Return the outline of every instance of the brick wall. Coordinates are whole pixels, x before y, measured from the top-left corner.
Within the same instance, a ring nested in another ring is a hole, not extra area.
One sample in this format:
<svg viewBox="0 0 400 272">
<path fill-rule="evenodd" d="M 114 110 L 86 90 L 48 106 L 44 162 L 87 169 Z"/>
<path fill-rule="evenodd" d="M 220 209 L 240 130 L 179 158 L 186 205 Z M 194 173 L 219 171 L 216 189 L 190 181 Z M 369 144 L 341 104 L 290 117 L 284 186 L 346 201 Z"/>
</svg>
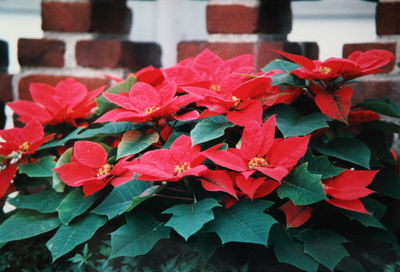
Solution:
<svg viewBox="0 0 400 272">
<path fill-rule="evenodd" d="M 281 57 L 269 49 L 273 48 L 296 54 L 301 54 L 314 59 L 318 59 L 318 45 L 314 42 L 287 42 L 287 34 L 292 30 L 292 21 L 291 0 L 249 0 L 245 1 L 231 0 L 209 0 L 206 11 L 207 29 L 209 36 L 208 41 L 185 41 L 178 44 L 178 60 L 193 56 L 201 52 L 204 48 L 208 48 L 224 58 L 229 58 L 240 54 L 249 53 L 255 55 L 255 63 L 256 67 L 260 68 L 273 59 Z"/>
<path fill-rule="evenodd" d="M 126 0 L 42 0 L 41 7 L 42 28 L 44 34 L 42 39 L 33 39 L 25 37 L 18 40 L 18 61 L 21 66 L 21 72 L 13 77 L 14 96 L 23 99 L 30 99 L 29 84 L 33 82 L 41 82 L 53 85 L 65 78 L 72 76 L 87 85 L 89 90 L 111 82 L 103 76 L 108 75 L 119 77 L 124 77 L 128 72 L 132 72 L 149 65 L 160 66 L 161 48 L 157 43 L 138 43 L 127 39 L 132 25 L 133 12 L 127 7 Z"/>
</svg>

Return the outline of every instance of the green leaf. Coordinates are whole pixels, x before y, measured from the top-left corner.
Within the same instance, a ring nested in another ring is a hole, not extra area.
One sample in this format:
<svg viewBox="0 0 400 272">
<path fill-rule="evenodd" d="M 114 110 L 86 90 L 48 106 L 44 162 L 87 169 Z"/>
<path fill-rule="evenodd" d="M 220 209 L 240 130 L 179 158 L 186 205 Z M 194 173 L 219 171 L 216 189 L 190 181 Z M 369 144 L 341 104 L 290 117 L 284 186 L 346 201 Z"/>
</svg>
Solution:
<svg viewBox="0 0 400 272">
<path fill-rule="evenodd" d="M 61 223 L 56 216 L 48 214 L 43 214 L 30 210 L 21 210 L 3 222 L 0 226 L 0 243 L 5 243 L 11 241 L 19 240 L 35 236 L 52 230 L 58 227 Z"/>
<path fill-rule="evenodd" d="M 385 227 L 381 224 L 379 220 L 372 215 L 356 212 L 344 210 L 342 210 L 342 213 L 351 220 L 353 220 L 357 221 L 363 225 L 367 227 L 373 227 L 385 229 Z"/>
<path fill-rule="evenodd" d="M 123 256 L 128 256 L 133 257 L 145 254 L 151 250 L 151 249 L 160 239 L 169 238 L 170 227 L 165 227 L 163 223 L 156 221 L 153 217 L 148 214 L 142 213 L 127 215 L 127 224 L 124 225 L 111 234 L 111 250 L 112 248 L 111 257 L 113 258 Z"/>
<path fill-rule="evenodd" d="M 131 210 L 142 202 L 151 197 L 157 192 L 164 187 L 160 185 L 155 185 L 151 182 L 137 180 L 133 179 L 113 189 L 113 191 L 105 198 L 103 202 L 98 205 L 92 212 L 93 213 L 106 216 L 111 219 L 126 212 Z"/>
<path fill-rule="evenodd" d="M 350 138 L 338 138 L 326 144 L 317 141 L 311 146 L 320 153 L 326 155 L 334 157 L 363 167 L 369 169 L 369 164 L 371 156 L 371 152 L 366 144 L 358 140 Z"/>
<path fill-rule="evenodd" d="M 163 212 L 165 214 L 172 214 L 172 216 L 166 224 L 166 226 L 172 227 L 179 234 L 187 240 L 192 235 L 202 228 L 204 224 L 214 219 L 214 215 L 212 209 L 216 207 L 221 206 L 216 200 L 211 198 L 208 198 L 192 204 L 184 204 L 176 205 L 168 209 Z M 187 223 L 190 222 L 190 224 Z"/>
<path fill-rule="evenodd" d="M 295 76 L 290 74 L 276 74 L 272 76 L 272 81 L 271 85 L 275 86 L 279 85 L 286 86 L 300 87 L 301 88 L 308 86 L 307 85 L 306 81 Z"/>
<path fill-rule="evenodd" d="M 59 228 L 55 234 L 46 244 L 47 247 L 51 253 L 53 262 L 60 257 L 64 255 L 72 250 L 78 245 L 90 239 L 100 227 L 104 225 L 107 221 L 105 217 L 100 216 L 92 214 L 90 214 L 85 217 L 81 218 L 75 222 L 69 225 L 63 225 Z"/>
<path fill-rule="evenodd" d="M 195 127 L 191 130 L 190 135 L 192 139 L 192 144 L 194 145 L 206 142 L 220 137 L 224 135 L 225 129 L 235 126 L 231 122 L 227 121 L 224 116 L 216 116 L 209 118 L 205 119 L 198 122 Z"/>
<path fill-rule="evenodd" d="M 321 182 L 321 175 L 311 174 L 307 169 L 309 163 L 303 163 L 302 165 L 295 167 L 292 171 L 282 182 L 277 191 L 279 197 L 283 199 L 287 197 L 296 205 L 308 205 L 327 199 L 323 186 Z"/>
<path fill-rule="evenodd" d="M 188 244 L 193 251 L 198 253 L 198 254 L 204 263 L 207 264 L 208 261 L 216 250 L 221 247 L 221 242 L 218 236 L 214 233 L 208 233 L 202 232 L 198 235 L 194 236 L 194 240 L 193 237 L 188 242 Z"/>
<path fill-rule="evenodd" d="M 109 122 L 97 128 L 92 128 L 86 129 L 82 127 L 77 128 L 65 137 L 61 139 L 49 142 L 41 146 L 38 150 L 40 150 L 53 147 L 62 146 L 66 143 L 71 140 L 79 140 L 98 137 L 103 137 L 105 136 L 119 134 L 129 130 L 140 128 L 143 124 L 134 124 L 131 122 L 120 122 L 112 123 L 114 122 Z"/>
<path fill-rule="evenodd" d="M 8 199 L 8 203 L 18 208 L 23 208 L 28 209 L 35 210 L 42 213 L 51 213 L 55 212 L 58 206 L 65 196 L 64 194 L 55 192 L 55 191 L 51 189 L 49 190 L 38 193 L 29 195 L 17 195 L 16 197 Z"/>
<path fill-rule="evenodd" d="M 144 150 L 152 144 L 158 142 L 159 138 L 159 134 L 155 132 L 149 133 L 143 132 L 139 130 L 129 130 L 124 133 L 121 141 L 118 146 L 117 159 L 130 155 L 136 154 Z"/>
<path fill-rule="evenodd" d="M 337 266 L 344 257 L 349 256 L 346 250 L 341 244 L 347 242 L 345 238 L 337 233 L 329 230 L 315 229 L 310 229 L 296 236 L 296 237 L 304 242 L 304 251 L 315 259 L 319 262 L 324 265 L 331 271 Z"/>
<path fill-rule="evenodd" d="M 303 136 L 307 135 L 316 130 L 322 128 L 329 127 L 327 121 L 331 119 L 320 113 L 315 113 L 303 116 L 293 107 L 286 105 L 282 104 L 276 106 L 272 109 L 272 113 L 277 113 L 277 126 L 282 133 L 285 138 L 289 137 L 298 136 Z"/>
<path fill-rule="evenodd" d="M 345 272 L 365 272 L 364 268 L 362 266 L 359 262 L 354 259 L 350 257 L 346 257 L 338 264 L 337 269 L 338 271 Z"/>
<path fill-rule="evenodd" d="M 292 62 L 280 59 L 277 59 L 270 62 L 265 66 L 261 69 L 261 71 L 266 72 L 273 70 L 280 70 L 286 72 L 284 73 L 289 73 L 289 72 L 298 68 L 301 67 L 301 66 Z"/>
<path fill-rule="evenodd" d="M 129 91 L 133 85 L 137 82 L 137 78 L 132 76 L 130 76 L 125 80 L 118 84 L 106 90 L 105 93 L 108 93 L 119 94 L 123 92 L 129 92 Z M 96 99 L 96 100 L 98 107 L 98 112 L 97 110 L 98 115 L 101 115 L 108 111 L 117 107 L 117 106 L 110 102 L 102 96 L 101 96 Z"/>
<path fill-rule="evenodd" d="M 320 178 L 324 179 L 331 178 L 338 175 L 344 171 L 345 170 L 344 168 L 340 168 L 333 165 L 332 165 L 327 156 L 313 156 L 306 159 L 308 163 L 308 171 L 309 171 L 314 174 L 317 174 L 323 176 Z"/>
<path fill-rule="evenodd" d="M 394 172 L 390 171 L 380 171 L 377 175 L 373 183 L 368 187 L 386 196 L 397 199 L 400 199 L 400 175 Z"/>
<path fill-rule="evenodd" d="M 277 223 L 274 218 L 263 212 L 273 204 L 272 202 L 263 200 L 255 200 L 253 201 L 246 199 L 239 202 L 229 209 L 215 209 L 215 219 L 207 224 L 204 231 L 217 233 L 221 239 L 223 244 L 230 242 L 239 242 L 260 244 L 266 246 L 267 246 L 269 232 L 272 225 Z"/>
<path fill-rule="evenodd" d="M 62 200 L 60 204 L 57 208 L 59 218 L 62 223 L 67 225 L 76 217 L 82 214 L 95 202 L 99 195 L 97 194 L 93 194 L 87 197 L 85 197 L 80 188 L 79 188 L 72 191 Z"/>
<path fill-rule="evenodd" d="M 385 98 L 375 99 L 369 99 L 365 100 L 357 105 L 357 106 L 388 116 L 400 118 L 400 105 L 397 104 L 391 101 L 389 97 L 383 97 Z"/>
<path fill-rule="evenodd" d="M 55 160 L 55 156 L 46 156 L 41 158 L 37 161 L 33 163 L 26 164 L 22 164 L 19 168 L 19 172 L 27 175 L 30 177 L 52 177 L 53 173 L 52 169 L 54 168 L 56 164 Z"/>
<path fill-rule="evenodd" d="M 304 253 L 304 246 L 299 240 L 294 239 L 281 225 L 277 224 L 272 227 L 269 242 L 273 247 L 275 255 L 279 262 L 286 263 L 290 264 L 302 270 L 310 272 L 317 271 L 319 264 L 312 258 L 308 255 Z"/>
<path fill-rule="evenodd" d="M 65 188 L 65 184 L 64 183 L 55 171 L 54 173 L 53 171 L 52 188 L 57 192 L 63 192 Z M 68 149 L 60 156 L 60 157 L 56 163 L 55 167 L 53 168 L 57 168 L 69 162 L 70 162 L 72 155 L 72 147 Z"/>
</svg>

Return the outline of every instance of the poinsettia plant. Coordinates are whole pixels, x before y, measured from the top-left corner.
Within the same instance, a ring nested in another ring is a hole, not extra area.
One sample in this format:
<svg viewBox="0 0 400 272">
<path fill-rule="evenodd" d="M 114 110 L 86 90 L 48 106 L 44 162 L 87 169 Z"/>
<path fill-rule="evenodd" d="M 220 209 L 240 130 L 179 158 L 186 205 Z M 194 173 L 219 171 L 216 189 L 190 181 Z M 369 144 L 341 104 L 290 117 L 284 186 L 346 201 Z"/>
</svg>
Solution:
<svg viewBox="0 0 400 272">
<path fill-rule="evenodd" d="M 394 133 L 399 133 L 400 106 L 386 98 L 364 101 L 356 105 L 352 104 L 353 86 L 358 77 L 380 72 L 380 68 L 395 59 L 390 52 L 379 50 L 352 53 L 348 58 L 332 58 L 320 61 L 278 51 L 285 58 L 272 61 L 259 71 L 254 70 L 252 55 L 245 55 L 225 60 L 206 49 L 196 57 L 185 60 L 172 67 L 160 69 L 148 67 L 117 81 L 113 87 L 90 90 L 72 78 L 61 81 L 55 87 L 40 83 L 29 86 L 33 101 L 17 101 L 7 104 L 16 114 L 21 126 L 0 131 L 0 198 L 7 206 L 0 219 L 0 252 L 18 252 L 18 243 L 34 241 L 31 247 L 46 246 L 41 252 L 45 265 L 27 267 L 65 271 L 112 271 L 124 268 L 133 271 L 286 271 L 376 271 L 400 269 L 399 220 L 400 179 L 398 158 L 391 146 Z M 9 265 L 15 272 L 28 265 L 26 261 Z"/>
</svg>

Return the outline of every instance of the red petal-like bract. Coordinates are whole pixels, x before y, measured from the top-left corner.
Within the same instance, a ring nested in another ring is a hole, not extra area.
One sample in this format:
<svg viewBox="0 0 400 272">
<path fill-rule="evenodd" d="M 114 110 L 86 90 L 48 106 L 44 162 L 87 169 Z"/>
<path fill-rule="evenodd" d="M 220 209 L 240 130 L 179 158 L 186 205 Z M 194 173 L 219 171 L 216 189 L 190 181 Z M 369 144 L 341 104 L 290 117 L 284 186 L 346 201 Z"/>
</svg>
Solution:
<svg viewBox="0 0 400 272">
<path fill-rule="evenodd" d="M 11 164 L 4 169 L 0 171 L 0 199 L 6 194 L 11 183 L 11 182 L 15 175 L 18 168 L 16 164 Z"/>
<path fill-rule="evenodd" d="M 83 186 L 83 191 L 86 197 L 102 189 L 110 182 L 113 186 L 117 186 L 133 178 L 135 173 L 127 167 L 127 158 L 121 160 L 113 166 L 107 163 L 107 153 L 101 145 L 90 141 L 79 141 L 74 143 L 73 155 L 70 162 L 62 165 L 60 167 L 53 169 L 59 176 L 64 183 L 70 186 L 75 187 Z"/>
<path fill-rule="evenodd" d="M 214 170 L 208 170 L 202 174 L 200 180 L 204 189 L 208 191 L 220 191 L 225 192 L 231 195 L 236 198 L 237 198 L 236 192 L 234 188 L 234 181 L 227 171 L 221 170 L 212 171 Z"/>
<path fill-rule="evenodd" d="M 130 169 L 141 175 L 139 180 L 150 181 L 177 181 L 186 176 L 198 176 L 202 173 L 207 170 L 206 166 L 200 164 L 206 159 L 200 150 L 200 146 L 196 145 L 192 147 L 192 142 L 190 136 L 183 135 L 179 137 L 171 144 L 170 149 L 158 149 L 149 151 L 142 155 L 136 164 L 127 166 Z"/>
<path fill-rule="evenodd" d="M 286 219 L 286 224 L 290 227 L 295 228 L 300 226 L 307 222 L 311 217 L 313 209 L 313 208 L 309 206 L 305 206 L 295 205 L 290 201 L 288 201 L 288 202 L 281 206 L 279 209 L 284 212 Z"/>
<path fill-rule="evenodd" d="M 331 93 L 324 91 L 318 93 L 315 98 L 315 102 L 322 113 L 333 119 L 342 121 L 347 122 L 347 119 L 350 112 L 351 104 L 351 99 L 353 95 L 353 90 L 348 87 L 344 87 Z"/>
<path fill-rule="evenodd" d="M 245 127 L 242 137 L 242 142 L 240 148 L 230 148 L 227 150 L 218 150 L 214 147 L 204 151 L 205 155 L 216 164 L 241 173 L 246 178 L 252 175 L 256 170 L 280 182 L 290 171 L 296 165 L 298 161 L 305 153 L 307 149 L 310 135 L 303 137 L 294 137 L 283 139 L 274 139 L 275 127 L 276 121 L 275 116 L 270 116 L 264 123 L 258 124 L 253 122 L 252 125 Z M 255 117 L 256 120 L 261 117 Z"/>
<path fill-rule="evenodd" d="M 351 111 L 348 119 L 349 123 L 353 124 L 360 123 L 370 122 L 373 121 L 380 120 L 380 116 L 379 114 L 369 110 L 360 110 L 356 111 Z"/>
<path fill-rule="evenodd" d="M 358 199 L 367 196 L 374 192 L 366 187 L 371 183 L 378 171 L 372 170 L 346 170 L 334 178 L 327 179 L 323 180 L 325 192 L 330 198 L 329 203 L 336 206 L 347 209 L 360 212 L 368 213 L 363 206 L 361 201 Z"/>
<path fill-rule="evenodd" d="M 53 125 L 65 122 L 73 126 L 77 126 L 76 121 L 78 119 L 87 117 L 92 113 L 92 109 L 96 106 L 95 98 L 105 89 L 105 86 L 92 91 L 88 93 L 86 86 L 72 78 L 68 78 L 59 82 L 55 87 L 46 84 L 38 83 L 34 83 L 30 85 L 30 92 L 34 102 L 20 100 L 6 104 L 19 115 L 19 120 L 24 123 L 27 123 L 32 120 L 36 120 L 43 124 L 48 124 Z"/>
</svg>

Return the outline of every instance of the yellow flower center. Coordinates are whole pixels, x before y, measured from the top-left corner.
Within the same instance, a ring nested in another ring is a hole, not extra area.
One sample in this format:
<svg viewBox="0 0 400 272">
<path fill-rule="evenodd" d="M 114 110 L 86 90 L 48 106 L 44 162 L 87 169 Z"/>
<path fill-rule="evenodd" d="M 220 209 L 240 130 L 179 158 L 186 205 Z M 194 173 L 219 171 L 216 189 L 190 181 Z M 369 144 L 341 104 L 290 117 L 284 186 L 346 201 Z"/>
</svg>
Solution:
<svg viewBox="0 0 400 272">
<path fill-rule="evenodd" d="M 26 152 L 28 151 L 30 146 L 29 142 L 26 141 L 24 142 L 20 145 L 18 147 L 22 152 Z"/>
<path fill-rule="evenodd" d="M 221 90 L 221 87 L 219 85 L 213 84 L 212 84 L 209 89 L 217 92 Z"/>
<path fill-rule="evenodd" d="M 241 99 L 237 98 L 239 97 L 233 96 L 232 95 L 231 99 L 234 103 L 235 102 L 233 106 L 234 107 L 238 107 L 241 103 L 242 102 Z"/>
<path fill-rule="evenodd" d="M 152 106 L 147 108 L 146 108 L 144 112 L 146 113 L 144 114 L 150 114 L 160 109 L 160 108 L 156 106 Z"/>
<path fill-rule="evenodd" d="M 268 165 L 268 162 L 263 158 L 257 157 L 255 157 L 249 161 L 248 166 L 251 170 L 252 169 L 255 167 L 264 167 Z"/>
<path fill-rule="evenodd" d="M 112 169 L 112 165 L 111 165 L 107 163 L 107 164 L 104 165 L 98 169 L 98 172 L 96 176 L 99 177 L 106 174 Z"/>
<path fill-rule="evenodd" d="M 182 162 L 177 164 L 174 170 L 174 174 L 177 175 L 181 174 L 187 170 L 188 170 L 192 167 L 190 167 L 190 163 L 186 162 Z"/>
<path fill-rule="evenodd" d="M 333 70 L 331 68 L 323 66 L 320 66 L 319 69 L 319 71 L 325 74 L 327 74 L 331 72 Z"/>
</svg>

